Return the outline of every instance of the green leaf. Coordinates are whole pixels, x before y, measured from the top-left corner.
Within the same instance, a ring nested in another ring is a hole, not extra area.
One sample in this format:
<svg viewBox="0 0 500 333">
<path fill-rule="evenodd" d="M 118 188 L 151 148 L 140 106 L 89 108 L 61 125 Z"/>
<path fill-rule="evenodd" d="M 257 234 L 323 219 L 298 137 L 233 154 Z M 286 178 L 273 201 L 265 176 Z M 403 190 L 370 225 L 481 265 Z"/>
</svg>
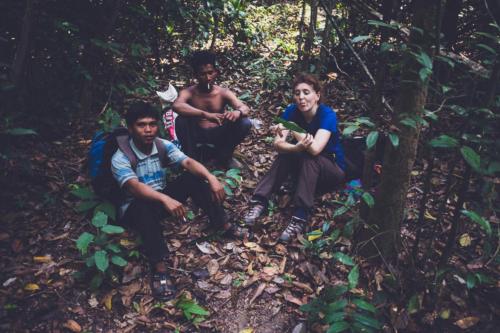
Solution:
<svg viewBox="0 0 500 333">
<path fill-rule="evenodd" d="M 237 181 L 239 181 L 241 180 L 240 169 L 235 168 L 231 168 L 233 169 L 229 169 L 226 173 L 226 176 L 231 178 Z"/>
<path fill-rule="evenodd" d="M 89 244 L 94 240 L 95 236 L 92 234 L 87 232 L 83 232 L 76 241 L 76 245 L 77 249 L 81 252 L 82 255 L 85 255 L 87 253 Z"/>
<path fill-rule="evenodd" d="M 437 147 L 442 148 L 451 148 L 458 147 L 459 143 L 460 142 L 456 139 L 447 135 L 442 135 L 438 137 L 433 139 L 429 142 L 430 146 L 437 148 Z"/>
<path fill-rule="evenodd" d="M 422 51 L 417 57 L 416 56 L 418 62 L 428 69 L 432 69 L 432 61 L 428 54 Z"/>
<path fill-rule="evenodd" d="M 120 253 L 121 251 L 121 247 L 116 244 L 108 244 L 107 246 L 106 244 L 106 249 L 111 251 L 115 253 Z"/>
<path fill-rule="evenodd" d="M 102 274 L 98 272 L 99 273 L 95 274 L 90 283 L 90 288 L 93 290 L 95 290 L 99 288 L 103 282 L 104 278 Z"/>
<path fill-rule="evenodd" d="M 418 311 L 420 308 L 419 302 L 417 294 L 415 294 L 409 299 L 407 307 L 408 311 L 408 313 L 412 314 L 418 312 Z"/>
<path fill-rule="evenodd" d="M 420 79 L 423 83 L 432 73 L 432 70 L 426 67 L 420 69 L 419 74 Z"/>
<path fill-rule="evenodd" d="M 398 147 L 399 145 L 399 137 L 398 135 L 393 133 L 389 133 L 389 135 L 388 135 L 392 145 L 395 147 Z"/>
<path fill-rule="evenodd" d="M 84 188 L 79 188 L 73 189 L 70 193 L 80 199 L 85 200 L 96 199 L 97 197 L 93 191 L 90 188 L 86 187 L 82 187 Z"/>
<path fill-rule="evenodd" d="M 338 312 L 328 313 L 325 318 L 326 322 L 330 324 L 341 321 L 345 318 L 346 315 L 344 311 L 342 311 Z"/>
<path fill-rule="evenodd" d="M 110 202 L 106 201 L 99 204 L 94 210 L 94 212 L 102 212 L 108 216 L 108 217 L 114 221 L 116 221 L 116 207 Z"/>
<path fill-rule="evenodd" d="M 483 284 L 483 283 L 487 284 L 491 284 L 496 283 L 496 280 L 489 276 L 482 273 L 475 273 L 475 275 L 479 283 Z"/>
<path fill-rule="evenodd" d="M 96 264 L 96 266 L 100 271 L 105 272 L 109 266 L 109 259 L 106 251 L 104 250 L 98 250 L 100 251 L 96 251 L 94 255 L 94 259 Z"/>
<path fill-rule="evenodd" d="M 372 195 L 368 192 L 364 192 L 362 195 L 362 198 L 367 205 L 371 208 L 374 206 L 375 202 L 375 201 Z"/>
<path fill-rule="evenodd" d="M 327 331 L 327 333 L 337 333 L 342 332 L 350 328 L 350 326 L 347 322 L 343 321 L 338 321 L 340 322 L 336 322 L 332 325 L 331 325 Z"/>
<path fill-rule="evenodd" d="M 374 20 L 369 20 L 366 22 L 370 25 L 373 25 L 379 27 L 383 27 L 388 28 L 394 30 L 398 30 L 399 28 L 400 27 L 396 24 L 388 24 L 382 21 Z"/>
<path fill-rule="evenodd" d="M 111 258 L 111 262 L 116 265 L 122 267 L 126 266 L 128 262 L 123 258 L 119 256 L 113 255 Z"/>
<path fill-rule="evenodd" d="M 342 310 L 348 305 L 348 301 L 345 299 L 341 299 L 339 300 L 328 304 L 328 312 L 333 313 L 331 312 L 336 312 L 340 310 Z"/>
<path fill-rule="evenodd" d="M 16 136 L 35 135 L 38 135 L 38 133 L 32 129 L 24 128 L 14 128 L 12 129 L 8 129 L 4 131 L 4 133 L 9 135 Z"/>
<path fill-rule="evenodd" d="M 95 261 L 94 256 L 89 256 L 85 261 L 86 266 L 90 268 L 91 267 L 95 266 Z"/>
<path fill-rule="evenodd" d="M 487 45 L 480 43 L 476 45 L 478 46 L 477 47 L 481 48 L 489 52 L 493 55 L 497 55 L 497 53 L 494 49 Z"/>
<path fill-rule="evenodd" d="M 238 186 L 234 180 L 230 178 L 228 178 L 224 180 L 231 188 L 235 188 L 238 187 Z"/>
<path fill-rule="evenodd" d="M 274 120 L 274 122 L 281 124 L 287 129 L 299 133 L 305 133 L 307 132 L 295 123 L 290 121 L 285 120 L 279 117 L 275 117 Z"/>
<path fill-rule="evenodd" d="M 353 305 L 354 304 L 359 308 L 370 312 L 375 313 L 377 312 L 376 308 L 371 304 L 364 300 L 359 298 L 357 298 L 352 301 Z"/>
<path fill-rule="evenodd" d="M 123 227 L 118 226 L 114 225 L 106 225 L 101 228 L 101 231 L 107 234 L 119 234 L 124 232 L 125 231 Z"/>
<path fill-rule="evenodd" d="M 380 323 L 375 319 L 374 318 L 359 314 L 360 313 L 353 313 L 352 316 L 353 319 L 358 322 L 362 324 L 376 329 L 380 329 L 381 327 Z"/>
<path fill-rule="evenodd" d="M 375 333 L 380 331 L 376 331 L 372 328 L 362 324 L 358 322 L 354 322 L 350 324 L 352 329 L 351 332 L 371 333 Z"/>
<path fill-rule="evenodd" d="M 370 39 L 371 39 L 371 36 L 367 35 L 360 35 L 362 36 L 357 36 L 352 39 L 351 42 L 352 44 L 356 43 Z"/>
<path fill-rule="evenodd" d="M 405 125 L 409 127 L 415 128 L 416 130 L 417 125 L 416 121 L 413 119 L 409 118 L 405 118 L 400 121 L 400 122 Z"/>
<path fill-rule="evenodd" d="M 343 131 L 343 136 L 348 136 L 354 132 L 359 129 L 359 126 L 355 125 L 350 126 L 346 127 Z"/>
<path fill-rule="evenodd" d="M 354 266 L 355 264 L 352 258 L 349 256 L 341 252 L 337 252 L 333 254 L 333 257 L 342 263 L 342 264 L 350 266 Z"/>
<path fill-rule="evenodd" d="M 474 222 L 478 224 L 484 230 L 488 236 L 492 236 L 492 229 L 489 221 L 485 219 L 474 211 L 465 210 L 461 210 L 461 213 L 469 218 Z"/>
<path fill-rule="evenodd" d="M 224 185 L 224 190 L 226 194 L 226 195 L 230 196 L 234 196 L 234 193 L 230 187 L 226 185 Z"/>
<path fill-rule="evenodd" d="M 107 215 L 100 211 L 96 213 L 92 219 L 92 225 L 93 225 L 98 228 L 100 228 L 106 225 L 107 225 L 107 221 L 108 217 Z"/>
<path fill-rule="evenodd" d="M 370 149 L 375 145 L 377 141 L 379 136 L 379 132 L 377 131 L 373 131 L 369 133 L 366 139 L 366 144 L 368 149 Z"/>
<path fill-rule="evenodd" d="M 479 171 L 480 171 L 480 156 L 471 148 L 467 146 L 463 146 L 460 150 L 461 153 L 465 160 L 474 170 Z"/>
<path fill-rule="evenodd" d="M 471 273 L 467 273 L 466 280 L 466 285 L 468 289 L 471 289 L 475 287 L 476 285 L 476 279 L 475 275 Z"/>
<path fill-rule="evenodd" d="M 77 212 L 82 213 L 88 211 L 92 209 L 100 203 L 97 201 L 91 200 L 89 201 L 84 201 L 80 203 L 79 204 L 75 209 Z"/>
<path fill-rule="evenodd" d="M 359 269 L 358 265 L 355 265 L 351 270 L 349 274 L 348 275 L 349 289 L 357 288 L 355 287 L 357 286 L 359 279 Z"/>
<path fill-rule="evenodd" d="M 455 64 L 453 60 L 451 58 L 443 56 L 436 56 L 435 59 L 443 62 L 447 64 L 452 68 L 454 68 Z"/>
</svg>

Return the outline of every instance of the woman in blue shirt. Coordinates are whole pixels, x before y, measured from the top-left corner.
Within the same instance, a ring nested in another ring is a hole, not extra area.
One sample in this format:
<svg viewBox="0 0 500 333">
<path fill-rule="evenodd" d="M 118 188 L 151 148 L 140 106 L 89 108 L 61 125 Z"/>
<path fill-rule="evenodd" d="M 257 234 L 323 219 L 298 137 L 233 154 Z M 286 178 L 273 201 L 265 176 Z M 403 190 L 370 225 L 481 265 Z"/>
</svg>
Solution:
<svg viewBox="0 0 500 333">
<path fill-rule="evenodd" d="M 343 149 L 340 140 L 335 112 L 329 107 L 321 103 L 321 84 L 315 76 L 308 74 L 298 74 L 293 83 L 293 97 L 294 103 L 288 106 L 282 116 L 284 120 L 296 122 L 307 133 L 301 133 L 287 130 L 281 124 L 273 127 L 276 134 L 274 141 L 274 147 L 279 153 L 271 168 L 258 184 L 254 192 L 251 202 L 251 207 L 245 215 L 244 220 L 246 225 L 251 226 L 266 211 L 268 201 L 272 193 L 279 189 L 283 182 L 291 175 L 296 184 L 293 199 L 295 209 L 290 222 L 279 238 L 282 242 L 288 242 L 298 234 L 303 232 L 312 209 L 315 193 L 330 190 L 342 182 L 345 176 L 344 171 L 345 166 Z M 286 140 L 288 136 L 292 137 L 292 144 Z"/>
</svg>

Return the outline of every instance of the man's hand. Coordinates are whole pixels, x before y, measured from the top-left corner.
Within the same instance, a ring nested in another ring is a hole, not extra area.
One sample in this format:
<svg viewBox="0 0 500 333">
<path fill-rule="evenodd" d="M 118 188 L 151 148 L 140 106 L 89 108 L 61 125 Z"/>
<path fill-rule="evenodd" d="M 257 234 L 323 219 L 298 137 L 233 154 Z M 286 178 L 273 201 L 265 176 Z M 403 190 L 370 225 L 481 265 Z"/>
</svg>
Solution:
<svg viewBox="0 0 500 333">
<path fill-rule="evenodd" d="M 297 144 L 297 146 L 300 146 L 302 150 L 306 150 L 312 144 L 314 140 L 314 138 L 311 134 L 307 133 Z"/>
<path fill-rule="evenodd" d="M 186 209 L 181 202 L 169 197 L 166 197 L 163 201 L 163 205 L 168 212 L 172 215 L 177 218 L 185 218 L 187 212 Z"/>
<path fill-rule="evenodd" d="M 237 110 L 230 112 L 231 111 L 227 111 L 222 115 L 224 115 L 224 119 L 229 121 L 234 122 L 242 116 L 242 112 L 238 110 Z"/>
<path fill-rule="evenodd" d="M 214 122 L 218 124 L 219 125 L 221 125 L 224 118 L 224 114 L 205 112 L 203 114 L 203 118 L 204 118 L 212 122 Z"/>
<path fill-rule="evenodd" d="M 208 178 L 208 180 L 212 193 L 212 200 L 218 203 L 222 204 L 225 198 L 225 192 L 223 186 L 218 180 L 215 176 L 213 176 Z"/>
</svg>

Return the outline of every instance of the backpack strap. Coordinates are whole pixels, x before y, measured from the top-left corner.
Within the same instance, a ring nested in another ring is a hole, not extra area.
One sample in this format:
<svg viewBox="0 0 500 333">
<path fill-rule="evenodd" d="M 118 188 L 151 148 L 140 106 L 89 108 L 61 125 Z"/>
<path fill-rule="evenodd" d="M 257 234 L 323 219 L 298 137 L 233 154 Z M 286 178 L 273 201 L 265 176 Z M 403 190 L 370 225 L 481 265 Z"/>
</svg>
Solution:
<svg viewBox="0 0 500 333">
<path fill-rule="evenodd" d="M 168 165 L 169 164 L 169 160 L 166 148 L 163 142 L 160 138 L 156 138 L 154 142 L 156 146 L 159 156 L 160 162 L 163 168 L 166 168 Z"/>
<path fill-rule="evenodd" d="M 131 148 L 129 140 L 131 138 L 127 135 L 120 135 L 115 137 L 118 145 L 118 148 L 126 155 L 129 160 L 131 164 L 132 169 L 135 171 L 138 163 L 137 157 Z"/>
</svg>

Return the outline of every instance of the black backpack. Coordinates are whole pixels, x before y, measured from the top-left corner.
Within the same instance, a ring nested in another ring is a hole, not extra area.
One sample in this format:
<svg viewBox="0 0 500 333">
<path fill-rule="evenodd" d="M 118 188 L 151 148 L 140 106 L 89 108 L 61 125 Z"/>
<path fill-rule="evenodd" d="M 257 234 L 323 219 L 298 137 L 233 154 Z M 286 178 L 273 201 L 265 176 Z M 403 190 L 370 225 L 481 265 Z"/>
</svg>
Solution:
<svg viewBox="0 0 500 333">
<path fill-rule="evenodd" d="M 122 202 L 125 196 L 123 192 L 114 178 L 111 171 L 111 160 L 113 155 L 119 148 L 127 157 L 130 161 L 133 170 L 135 171 L 138 162 L 137 157 L 130 145 L 130 138 L 127 128 L 119 127 L 110 132 L 106 132 L 100 131 L 96 133 L 91 143 L 88 155 L 88 163 L 91 185 L 95 193 L 101 197 L 110 201 L 115 204 Z M 158 151 L 161 164 L 164 168 L 169 164 L 168 156 L 164 145 L 160 139 L 156 138 L 154 141 Z"/>
<path fill-rule="evenodd" d="M 344 151 L 344 155 L 346 167 L 345 174 L 346 172 L 346 181 L 362 178 L 365 160 L 365 154 L 367 149 L 366 142 L 366 137 L 351 137 L 342 139 L 342 144 Z M 381 135 L 378 139 L 375 148 L 375 163 L 381 163 L 383 159 L 386 137 Z"/>
</svg>

